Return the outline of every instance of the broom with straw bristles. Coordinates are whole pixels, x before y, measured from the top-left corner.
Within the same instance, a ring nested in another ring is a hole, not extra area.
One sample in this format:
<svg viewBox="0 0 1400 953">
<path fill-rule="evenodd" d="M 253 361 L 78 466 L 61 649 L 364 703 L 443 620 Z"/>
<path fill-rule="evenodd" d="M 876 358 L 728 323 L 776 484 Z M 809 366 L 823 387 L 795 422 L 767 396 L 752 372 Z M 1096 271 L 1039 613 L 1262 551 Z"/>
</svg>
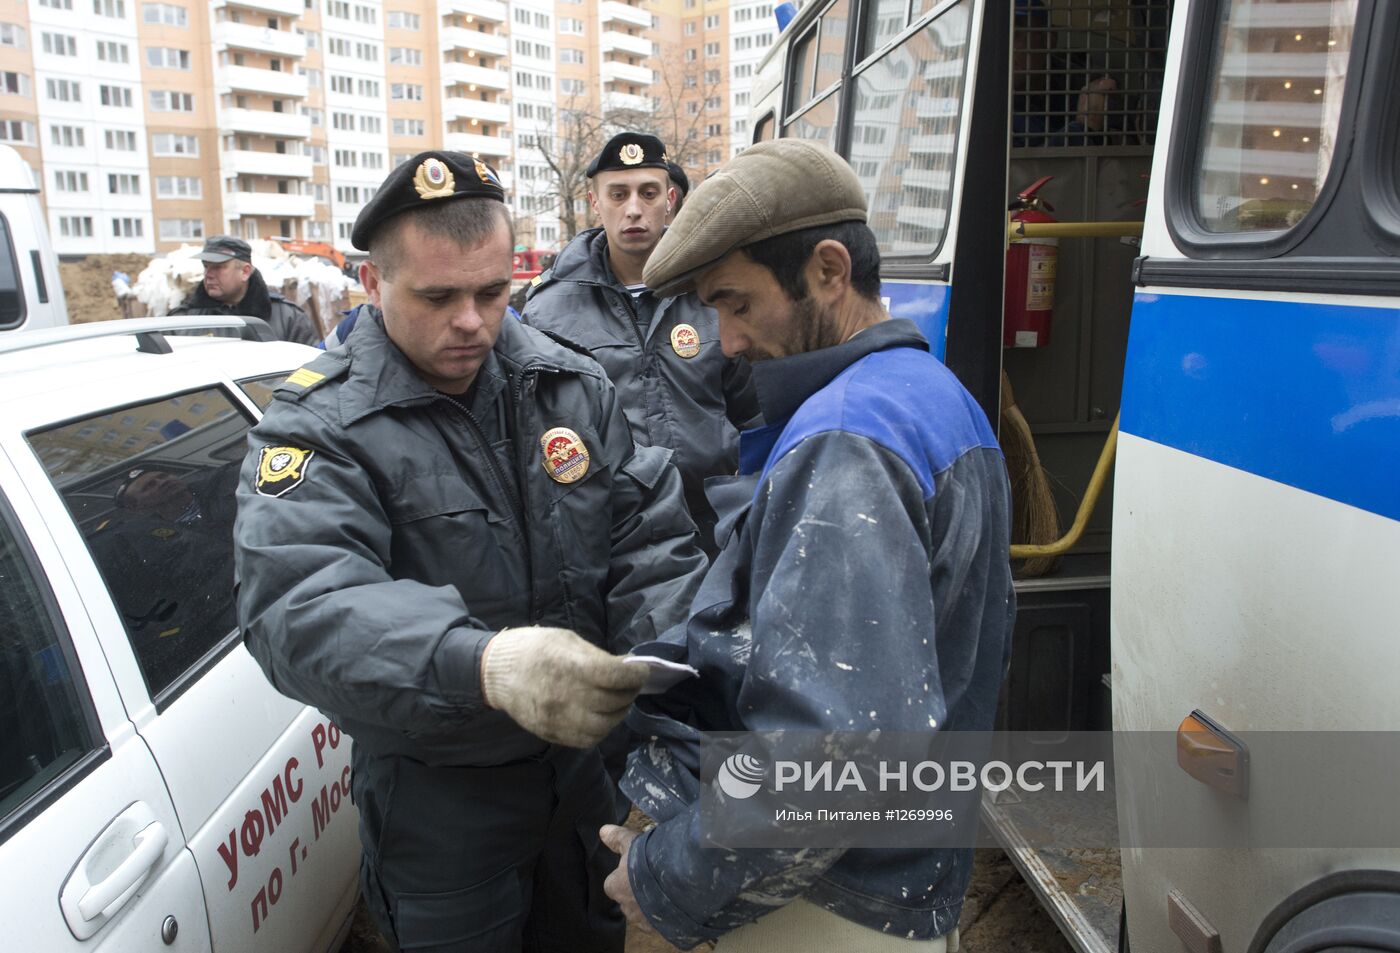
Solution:
<svg viewBox="0 0 1400 953">
<path fill-rule="evenodd" d="M 1000 438 L 1010 481 L 1013 510 L 1012 539 L 1013 543 L 1048 544 L 1059 539 L 1061 532 L 1058 513 L 1048 475 L 1040 461 L 1028 422 L 1017 406 L 1009 378 L 1003 370 L 1001 377 L 1001 419 Z M 1058 562 L 1058 557 L 1040 556 L 1024 560 L 1021 575 L 1038 576 L 1051 571 Z"/>
</svg>

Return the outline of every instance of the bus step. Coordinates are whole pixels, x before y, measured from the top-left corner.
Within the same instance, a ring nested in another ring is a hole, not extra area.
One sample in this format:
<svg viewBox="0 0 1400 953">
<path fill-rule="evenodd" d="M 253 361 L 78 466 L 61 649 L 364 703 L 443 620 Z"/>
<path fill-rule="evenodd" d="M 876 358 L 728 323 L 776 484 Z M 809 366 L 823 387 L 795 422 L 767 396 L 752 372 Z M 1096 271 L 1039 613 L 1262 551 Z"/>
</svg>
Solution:
<svg viewBox="0 0 1400 953">
<path fill-rule="evenodd" d="M 1080 953 L 1117 953 L 1122 893 L 1120 856 L 1118 848 L 1032 847 L 1023 832 L 1038 831 L 1036 842 L 1065 843 L 1087 840 L 1093 843 L 1112 843 L 1113 818 L 1101 816 L 1112 809 L 1113 798 L 1097 802 L 1045 792 L 1032 793 L 1013 789 L 1002 794 L 994 804 L 990 797 L 984 797 L 981 810 L 983 824 L 1006 853 L 1073 948 Z M 1100 831 L 1101 838 L 1067 834 L 1063 837 L 1045 836 L 1045 831 Z"/>
</svg>

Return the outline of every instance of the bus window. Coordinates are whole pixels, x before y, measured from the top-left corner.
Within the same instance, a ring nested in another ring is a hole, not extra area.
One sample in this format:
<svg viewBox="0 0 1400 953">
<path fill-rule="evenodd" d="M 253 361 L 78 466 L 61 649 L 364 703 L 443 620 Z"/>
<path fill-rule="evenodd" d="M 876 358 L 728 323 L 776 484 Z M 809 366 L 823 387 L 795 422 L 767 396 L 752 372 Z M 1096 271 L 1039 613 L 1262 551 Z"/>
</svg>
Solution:
<svg viewBox="0 0 1400 953">
<path fill-rule="evenodd" d="M 1336 142 L 1348 58 L 1352 44 L 1357 0 L 1322 2 L 1278 2 L 1274 0 L 1228 0 L 1222 3 L 1213 41 L 1214 57 L 1206 88 L 1209 92 L 1194 179 L 1195 207 L 1201 226 L 1213 233 L 1233 233 L 1284 230 L 1296 225 L 1313 206 L 1329 171 Z"/>
<path fill-rule="evenodd" d="M 866 7 L 866 29 L 863 48 L 857 60 L 863 60 L 895 38 L 907 26 L 908 0 L 872 0 Z"/>
<path fill-rule="evenodd" d="M 786 113 L 790 115 L 806 104 L 812 96 L 817 34 L 817 28 L 815 24 L 807 34 L 793 44 L 791 56 L 793 65 L 787 84 L 787 95 L 788 99 Z"/>
<path fill-rule="evenodd" d="M 952 200 L 969 30 L 968 2 L 950 8 L 856 75 L 850 160 L 869 197 L 869 225 L 877 237 L 882 255 L 930 255 L 941 245 Z"/>
<path fill-rule="evenodd" d="M 23 322 L 26 315 L 25 301 L 20 279 L 19 265 L 16 258 L 8 221 L 0 214 L 0 328 L 7 328 L 17 326 Z"/>
<path fill-rule="evenodd" d="M 785 128 L 788 136 L 818 141 L 834 149 L 836 145 L 835 141 L 838 95 L 833 93 L 807 110 L 799 116 L 788 122 Z"/>
<path fill-rule="evenodd" d="M 819 45 L 816 65 L 815 92 L 820 92 L 840 80 L 845 56 L 847 29 L 849 18 L 850 0 L 837 0 L 821 16 Z"/>
<path fill-rule="evenodd" d="M 774 138 L 774 114 L 770 111 L 761 118 L 756 124 L 754 129 L 753 140 L 754 143 L 770 140 Z"/>
</svg>

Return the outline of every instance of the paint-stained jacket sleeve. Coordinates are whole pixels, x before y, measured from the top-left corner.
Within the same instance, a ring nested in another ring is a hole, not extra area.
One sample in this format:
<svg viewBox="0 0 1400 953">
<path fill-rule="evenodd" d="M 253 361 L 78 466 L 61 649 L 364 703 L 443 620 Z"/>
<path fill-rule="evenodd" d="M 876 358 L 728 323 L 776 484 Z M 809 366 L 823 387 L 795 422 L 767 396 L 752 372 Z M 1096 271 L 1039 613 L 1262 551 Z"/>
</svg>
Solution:
<svg viewBox="0 0 1400 953">
<path fill-rule="evenodd" d="M 472 617 L 455 586 L 434 586 L 389 576 L 391 524 L 366 470 L 355 458 L 339 450 L 331 427 L 305 405 L 277 399 L 249 437 L 250 452 L 240 478 L 235 532 L 240 621 L 248 648 L 279 692 L 335 715 L 403 732 L 441 732 L 485 713 L 477 665 L 483 645 L 493 633 Z M 302 482 L 276 498 L 256 492 L 259 452 L 264 446 L 289 446 L 311 451 Z"/>
<path fill-rule="evenodd" d="M 738 698 L 739 717 L 746 730 L 929 730 L 942 725 L 946 709 L 935 650 L 932 529 L 921 483 L 902 459 L 866 436 L 829 431 L 808 438 L 787 453 L 770 471 L 747 518 L 762 521 L 754 537 L 749 603 L 753 645 Z M 683 948 L 719 936 L 797 898 L 843 855 L 838 849 L 720 851 L 701 847 L 698 801 L 636 840 L 629 858 L 630 882 L 643 910 L 662 935 Z M 968 515 L 959 531 L 976 536 L 976 518 Z M 956 537 L 946 545 L 964 546 Z"/>
</svg>

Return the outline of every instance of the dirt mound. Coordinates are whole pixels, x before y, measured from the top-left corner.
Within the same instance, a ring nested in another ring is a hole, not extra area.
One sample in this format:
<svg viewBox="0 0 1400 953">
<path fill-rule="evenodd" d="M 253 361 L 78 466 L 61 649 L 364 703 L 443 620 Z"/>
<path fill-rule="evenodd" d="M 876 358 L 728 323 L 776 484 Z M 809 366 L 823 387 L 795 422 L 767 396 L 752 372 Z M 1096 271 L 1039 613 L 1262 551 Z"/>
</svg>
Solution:
<svg viewBox="0 0 1400 953">
<path fill-rule="evenodd" d="M 151 261 L 150 256 L 139 254 L 89 255 L 78 261 L 60 263 L 60 274 L 71 323 L 84 323 L 94 321 L 117 319 L 123 316 L 112 286 L 112 272 L 117 271 L 125 272 L 133 280 Z"/>
</svg>

